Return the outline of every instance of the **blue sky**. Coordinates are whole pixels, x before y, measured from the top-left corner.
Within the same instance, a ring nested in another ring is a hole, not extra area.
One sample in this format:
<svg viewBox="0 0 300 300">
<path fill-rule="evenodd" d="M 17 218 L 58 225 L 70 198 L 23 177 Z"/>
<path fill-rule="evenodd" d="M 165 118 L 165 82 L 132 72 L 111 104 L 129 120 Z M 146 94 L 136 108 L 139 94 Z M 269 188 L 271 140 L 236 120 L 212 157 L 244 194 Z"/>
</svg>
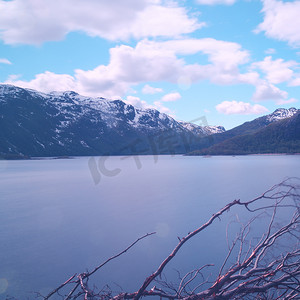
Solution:
<svg viewBox="0 0 300 300">
<path fill-rule="evenodd" d="M 246 121 L 271 112 L 280 107 L 299 107 L 300 93 L 300 1 L 254 0 L 188 0 L 184 1 L 168 0 L 18 0 L 0 1 L 0 82 L 34 89 L 46 92 L 72 90 L 87 96 L 100 96 L 114 99 L 119 98 L 139 107 L 152 107 L 169 114 L 180 120 L 189 121 L 205 116 L 209 125 L 223 125 L 227 130 Z"/>
</svg>

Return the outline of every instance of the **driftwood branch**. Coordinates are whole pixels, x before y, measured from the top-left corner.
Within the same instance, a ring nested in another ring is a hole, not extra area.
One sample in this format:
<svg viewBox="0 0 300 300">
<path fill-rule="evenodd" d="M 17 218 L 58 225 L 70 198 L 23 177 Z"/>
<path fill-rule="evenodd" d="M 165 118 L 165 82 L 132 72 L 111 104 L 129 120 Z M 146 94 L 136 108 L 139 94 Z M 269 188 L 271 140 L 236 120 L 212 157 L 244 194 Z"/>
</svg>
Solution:
<svg viewBox="0 0 300 300">
<path fill-rule="evenodd" d="M 120 256 L 125 253 L 134 246 L 141 240 L 154 234 L 156 233 L 154 232 L 150 233 L 148 233 L 144 235 L 136 240 L 125 249 L 117 254 L 109 258 L 105 261 L 94 268 L 91 272 L 87 272 L 81 273 L 79 275 L 75 274 L 65 282 L 51 292 L 45 297 L 43 298 L 46 300 L 58 293 L 59 289 L 60 290 L 67 285 L 72 284 L 74 285 L 73 289 L 70 292 L 65 299 L 68 300 L 68 299 L 72 299 L 72 297 L 79 286 L 81 287 L 85 295 L 84 299 L 88 299 L 87 297 L 91 295 L 92 296 L 93 296 L 91 292 L 88 289 L 84 281 L 86 279 L 87 279 L 106 264 Z M 77 280 L 73 281 L 72 281 L 75 277 L 77 275 Z"/>
<path fill-rule="evenodd" d="M 116 295 L 106 291 L 97 294 L 90 290 L 87 283 L 89 277 L 110 261 L 125 253 L 140 240 L 153 234 L 147 234 L 137 240 L 120 253 L 108 259 L 103 263 L 96 267 L 93 271 L 74 275 L 43 299 L 48 299 L 65 286 L 73 285 L 72 289 L 65 299 L 75 299 L 81 297 L 81 299 L 112 299 L 116 300 L 127 299 L 137 300 L 146 296 L 159 296 L 160 298 L 193 300 L 198 299 L 296 299 L 300 292 L 300 240 L 299 236 L 300 210 L 300 179 L 290 177 L 279 184 L 275 185 L 258 197 L 244 202 L 239 199 L 231 202 L 216 213 L 205 223 L 179 240 L 177 245 L 152 274 L 145 279 L 139 289 L 132 293 L 120 293 Z M 227 231 L 228 251 L 223 263 L 219 269 L 217 278 L 211 282 L 201 273 L 208 267 L 212 267 L 212 264 L 207 264 L 192 271 L 183 276 L 176 287 L 170 284 L 166 280 L 162 281 L 158 280 L 162 275 L 165 268 L 178 252 L 190 239 L 199 234 L 221 217 L 233 207 L 239 207 L 254 215 L 245 225 L 239 219 L 240 231 L 230 244 L 228 235 Z M 264 233 L 258 238 L 250 236 L 252 225 L 261 218 L 268 221 Z M 277 219 L 282 209 L 291 214 L 289 219 L 279 225 Z"/>
</svg>

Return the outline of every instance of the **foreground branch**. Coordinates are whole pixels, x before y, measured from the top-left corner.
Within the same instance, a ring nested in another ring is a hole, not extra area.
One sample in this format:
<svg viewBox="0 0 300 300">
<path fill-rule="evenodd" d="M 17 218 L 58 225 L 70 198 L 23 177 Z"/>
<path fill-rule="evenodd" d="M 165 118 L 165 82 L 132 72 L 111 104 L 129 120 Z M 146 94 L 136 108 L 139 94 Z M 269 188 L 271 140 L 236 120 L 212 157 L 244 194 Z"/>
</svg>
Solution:
<svg viewBox="0 0 300 300">
<path fill-rule="evenodd" d="M 191 300 L 199 299 L 295 299 L 300 293 L 300 260 L 299 237 L 300 190 L 299 186 L 300 180 L 296 178 L 290 178 L 272 187 L 260 196 L 249 201 L 243 202 L 239 199 L 228 204 L 215 214 L 205 223 L 181 239 L 171 253 L 162 261 L 157 270 L 145 279 L 139 289 L 133 293 L 121 293 L 114 296 L 112 290 L 96 293 L 88 289 L 88 278 L 110 261 L 125 253 L 140 240 L 153 234 L 147 234 L 137 240 L 120 253 L 108 259 L 103 263 L 96 267 L 93 271 L 74 275 L 43 299 L 48 299 L 59 292 L 64 287 L 72 284 L 72 289 L 64 299 L 112 299 L 116 300 L 127 299 L 137 300 L 144 296 L 158 296 L 162 298 Z M 169 263 L 190 239 L 199 234 L 221 217 L 233 207 L 239 207 L 254 215 L 250 221 L 241 225 L 240 231 L 229 246 L 228 252 L 223 263 L 220 267 L 217 278 L 211 283 L 204 275 L 203 270 L 214 265 L 207 264 L 186 274 L 180 281 L 176 287 L 166 281 L 158 280 Z M 263 234 L 257 239 L 250 237 L 251 227 L 254 223 L 259 221 L 262 217 L 269 222 Z M 290 218 L 279 226 L 277 218 L 282 210 L 286 210 L 286 215 L 290 214 Z M 155 284 L 149 289 L 154 282 Z"/>
<path fill-rule="evenodd" d="M 91 294 L 93 293 L 88 291 L 86 282 L 83 281 L 86 280 L 97 271 L 109 262 L 115 259 L 125 253 L 135 245 L 141 240 L 154 234 L 156 233 L 154 232 L 150 233 L 148 233 L 141 237 L 136 240 L 125 249 L 117 254 L 109 258 L 105 261 L 96 267 L 95 267 L 93 271 L 89 272 L 81 273 L 77 276 L 78 279 L 74 281 L 71 281 L 75 278 L 76 274 L 75 274 L 69 279 L 67 281 L 51 292 L 43 299 L 47 300 L 52 296 L 58 293 L 59 289 L 60 290 L 67 285 L 71 284 L 75 285 L 71 291 L 67 296 L 65 299 L 67 300 L 72 298 L 72 296 L 80 285 L 85 295 L 85 300 L 89 296 L 94 296 Z"/>
</svg>

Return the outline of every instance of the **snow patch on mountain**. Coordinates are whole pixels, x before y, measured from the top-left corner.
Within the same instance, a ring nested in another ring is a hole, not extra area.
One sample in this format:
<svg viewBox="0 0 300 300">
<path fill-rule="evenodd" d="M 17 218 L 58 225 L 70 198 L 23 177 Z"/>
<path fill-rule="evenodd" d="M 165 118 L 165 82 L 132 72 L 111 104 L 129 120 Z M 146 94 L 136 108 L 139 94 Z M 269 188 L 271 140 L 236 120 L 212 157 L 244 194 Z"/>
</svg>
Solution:
<svg viewBox="0 0 300 300">
<path fill-rule="evenodd" d="M 197 135 L 201 134 L 202 135 L 209 135 L 217 133 L 221 133 L 225 131 L 225 128 L 222 126 L 208 126 L 210 125 L 205 126 L 201 126 L 193 123 L 181 121 L 178 122 L 183 126 L 183 127 Z"/>
<path fill-rule="evenodd" d="M 272 113 L 268 115 L 267 116 L 267 121 L 270 123 L 278 121 L 284 119 L 289 118 L 296 114 L 298 111 L 299 110 L 293 107 L 288 109 L 281 108 L 277 109 Z"/>
<path fill-rule="evenodd" d="M 149 108 L 145 109 L 135 107 L 120 100 L 107 99 L 100 97 L 94 98 L 80 95 L 73 91 L 43 93 L 30 89 L 24 89 L 9 85 L 2 84 L 0 87 L 0 99 L 7 95 L 11 97 L 20 97 L 22 94 L 27 93 L 44 104 L 54 108 L 50 117 L 60 117 L 60 123 L 57 129 L 57 132 L 64 130 L 82 118 L 87 117 L 93 123 L 105 122 L 107 127 L 114 128 L 121 124 L 124 126 L 124 119 L 129 126 L 144 132 L 148 130 L 157 131 L 159 130 L 174 129 L 179 132 L 186 131 L 190 131 L 195 134 L 199 135 L 208 135 L 225 131 L 224 127 L 220 126 L 201 126 L 186 122 L 178 122 L 171 117 L 154 109 Z"/>
<path fill-rule="evenodd" d="M 222 126 L 204 126 L 204 128 L 203 128 L 206 133 L 209 134 L 221 133 L 226 131 L 224 127 Z"/>
</svg>

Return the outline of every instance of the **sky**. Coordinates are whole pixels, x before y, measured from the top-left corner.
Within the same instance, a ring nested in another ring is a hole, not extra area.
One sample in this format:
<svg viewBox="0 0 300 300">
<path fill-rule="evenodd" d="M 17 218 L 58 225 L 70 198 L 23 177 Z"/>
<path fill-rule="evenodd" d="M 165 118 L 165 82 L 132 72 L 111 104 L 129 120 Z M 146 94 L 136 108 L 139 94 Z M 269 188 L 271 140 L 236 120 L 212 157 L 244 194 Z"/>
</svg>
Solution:
<svg viewBox="0 0 300 300">
<path fill-rule="evenodd" d="M 256 0 L 74 0 L 0 0 L 0 82 L 33 89 L 44 92 L 59 91 L 73 91 L 86 96 L 119 99 L 141 108 L 154 108 L 182 121 L 207 120 L 207 125 L 222 125 L 228 129 L 280 108 L 299 107 L 300 91 L 300 1 Z"/>
</svg>

